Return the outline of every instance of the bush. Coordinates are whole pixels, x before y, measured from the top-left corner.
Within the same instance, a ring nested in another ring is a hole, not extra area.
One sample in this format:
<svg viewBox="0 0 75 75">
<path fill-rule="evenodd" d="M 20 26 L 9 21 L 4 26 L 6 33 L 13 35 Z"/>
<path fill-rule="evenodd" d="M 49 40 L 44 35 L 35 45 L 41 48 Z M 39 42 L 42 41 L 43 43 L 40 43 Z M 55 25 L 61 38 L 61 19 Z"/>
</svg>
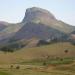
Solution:
<svg viewBox="0 0 75 75">
<path fill-rule="evenodd" d="M 46 66 L 47 65 L 46 62 L 43 62 L 43 66 Z"/>
<path fill-rule="evenodd" d="M 68 49 L 67 49 L 63 52 L 68 53 Z"/>
<path fill-rule="evenodd" d="M 13 65 L 11 65 L 10 67 L 12 70 L 13 66 Z"/>
<path fill-rule="evenodd" d="M 16 66 L 16 69 L 20 69 L 20 66 Z"/>
</svg>

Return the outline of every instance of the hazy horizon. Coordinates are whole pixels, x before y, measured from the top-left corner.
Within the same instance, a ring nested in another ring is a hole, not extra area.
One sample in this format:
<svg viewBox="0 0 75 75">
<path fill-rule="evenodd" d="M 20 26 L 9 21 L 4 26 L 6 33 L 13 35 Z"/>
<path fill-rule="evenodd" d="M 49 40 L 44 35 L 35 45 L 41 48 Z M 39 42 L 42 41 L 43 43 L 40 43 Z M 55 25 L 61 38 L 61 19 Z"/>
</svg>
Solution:
<svg viewBox="0 0 75 75">
<path fill-rule="evenodd" d="M 6 0 L 0 0 L 0 11 L 1 9 L 0 16 L 0 21 L 5 21 L 10 23 L 14 23 L 21 22 L 25 14 L 26 9 L 32 7 L 39 7 L 45 9 L 49 11 L 59 20 L 61 20 L 69 24 L 74 25 L 75 25 L 75 1 L 73 0 L 60 0 L 62 1 L 58 0 L 44 0 L 46 1 L 42 0 L 35 0 L 37 1 L 33 0 L 29 1 L 25 0 L 20 0 L 22 1 L 16 0 L 10 0 L 12 1 L 8 0 L 4 1 Z"/>
</svg>

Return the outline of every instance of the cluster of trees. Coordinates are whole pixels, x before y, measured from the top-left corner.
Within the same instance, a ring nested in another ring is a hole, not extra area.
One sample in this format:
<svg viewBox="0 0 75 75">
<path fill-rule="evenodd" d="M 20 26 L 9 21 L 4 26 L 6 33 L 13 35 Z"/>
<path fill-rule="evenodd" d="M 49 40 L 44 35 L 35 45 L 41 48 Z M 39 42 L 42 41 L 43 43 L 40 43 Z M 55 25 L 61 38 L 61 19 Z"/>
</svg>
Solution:
<svg viewBox="0 0 75 75">
<path fill-rule="evenodd" d="M 12 44 L 5 46 L 1 47 L 0 50 L 6 52 L 14 52 L 14 51 L 19 49 L 25 46 L 25 45 L 18 43 L 14 43 L 16 44 Z"/>
<path fill-rule="evenodd" d="M 11 48 L 7 47 L 4 47 L 0 48 L 1 51 L 8 52 L 13 52 L 15 51 Z"/>
</svg>

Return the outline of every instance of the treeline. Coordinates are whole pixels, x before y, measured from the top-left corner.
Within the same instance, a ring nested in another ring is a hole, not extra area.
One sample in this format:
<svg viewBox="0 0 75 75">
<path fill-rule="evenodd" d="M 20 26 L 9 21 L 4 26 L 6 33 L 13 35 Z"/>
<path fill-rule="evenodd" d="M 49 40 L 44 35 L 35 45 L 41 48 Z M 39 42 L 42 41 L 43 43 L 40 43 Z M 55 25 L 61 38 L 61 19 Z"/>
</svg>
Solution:
<svg viewBox="0 0 75 75">
<path fill-rule="evenodd" d="M 1 47 L 0 50 L 6 52 L 13 52 L 22 48 L 25 47 L 25 44 L 17 43 L 13 44 L 12 44 Z"/>
</svg>

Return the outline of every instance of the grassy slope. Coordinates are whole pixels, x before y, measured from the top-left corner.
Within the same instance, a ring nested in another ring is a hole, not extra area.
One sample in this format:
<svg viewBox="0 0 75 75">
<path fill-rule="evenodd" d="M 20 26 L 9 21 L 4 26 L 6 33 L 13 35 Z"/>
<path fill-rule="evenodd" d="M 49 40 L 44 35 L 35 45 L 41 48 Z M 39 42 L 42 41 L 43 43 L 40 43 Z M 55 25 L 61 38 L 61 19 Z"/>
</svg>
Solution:
<svg viewBox="0 0 75 75">
<path fill-rule="evenodd" d="M 11 53 L 6 53 L 0 52 L 0 75 L 75 75 L 75 62 L 74 62 L 71 64 L 67 64 L 59 65 L 55 66 L 49 65 L 45 67 L 44 67 L 37 65 L 33 66 L 35 65 L 31 65 L 27 67 L 27 65 L 23 64 L 25 65 L 17 64 L 12 65 L 14 66 L 12 69 L 10 68 L 11 64 L 6 64 L 9 63 L 15 63 L 25 61 L 29 59 L 29 60 L 35 58 L 40 58 L 42 56 L 49 55 L 53 57 L 54 55 L 54 57 L 59 56 L 61 57 L 66 56 L 70 56 L 70 57 L 75 55 L 75 46 L 74 46 L 69 43 L 56 43 L 58 44 L 53 44 L 45 46 L 38 47 L 32 48 L 24 48 L 21 50 Z M 69 51 L 66 55 L 64 52 L 65 48 L 66 49 L 70 50 Z M 20 67 L 20 69 L 16 69 L 16 66 L 19 65 Z"/>
<path fill-rule="evenodd" d="M 32 48 L 24 48 L 18 51 L 16 51 L 12 53 L 8 53 L 0 52 L 0 64 L 7 63 L 16 63 L 19 62 L 17 63 L 25 61 L 39 58 L 49 55 L 51 57 L 58 57 L 58 56 L 62 57 L 66 56 L 70 57 L 75 56 L 75 46 L 71 45 L 72 44 L 65 42 L 67 43 L 61 43 L 53 44 L 45 46 L 38 47 Z M 64 52 L 67 48 L 69 52 L 67 54 Z"/>
<path fill-rule="evenodd" d="M 45 67 L 37 66 L 39 67 L 34 66 L 36 67 L 31 67 L 27 68 L 26 65 L 22 66 L 19 64 L 20 68 L 21 69 L 11 68 L 13 69 L 6 67 L 8 68 L 4 68 L 0 69 L 0 75 L 75 75 L 75 62 L 74 64 L 68 65 L 52 66 Z M 14 66 L 16 67 L 15 64 Z"/>
<path fill-rule="evenodd" d="M 5 73 L 7 72 L 0 71 L 0 75 L 10 75 L 10 73 Z"/>
</svg>

